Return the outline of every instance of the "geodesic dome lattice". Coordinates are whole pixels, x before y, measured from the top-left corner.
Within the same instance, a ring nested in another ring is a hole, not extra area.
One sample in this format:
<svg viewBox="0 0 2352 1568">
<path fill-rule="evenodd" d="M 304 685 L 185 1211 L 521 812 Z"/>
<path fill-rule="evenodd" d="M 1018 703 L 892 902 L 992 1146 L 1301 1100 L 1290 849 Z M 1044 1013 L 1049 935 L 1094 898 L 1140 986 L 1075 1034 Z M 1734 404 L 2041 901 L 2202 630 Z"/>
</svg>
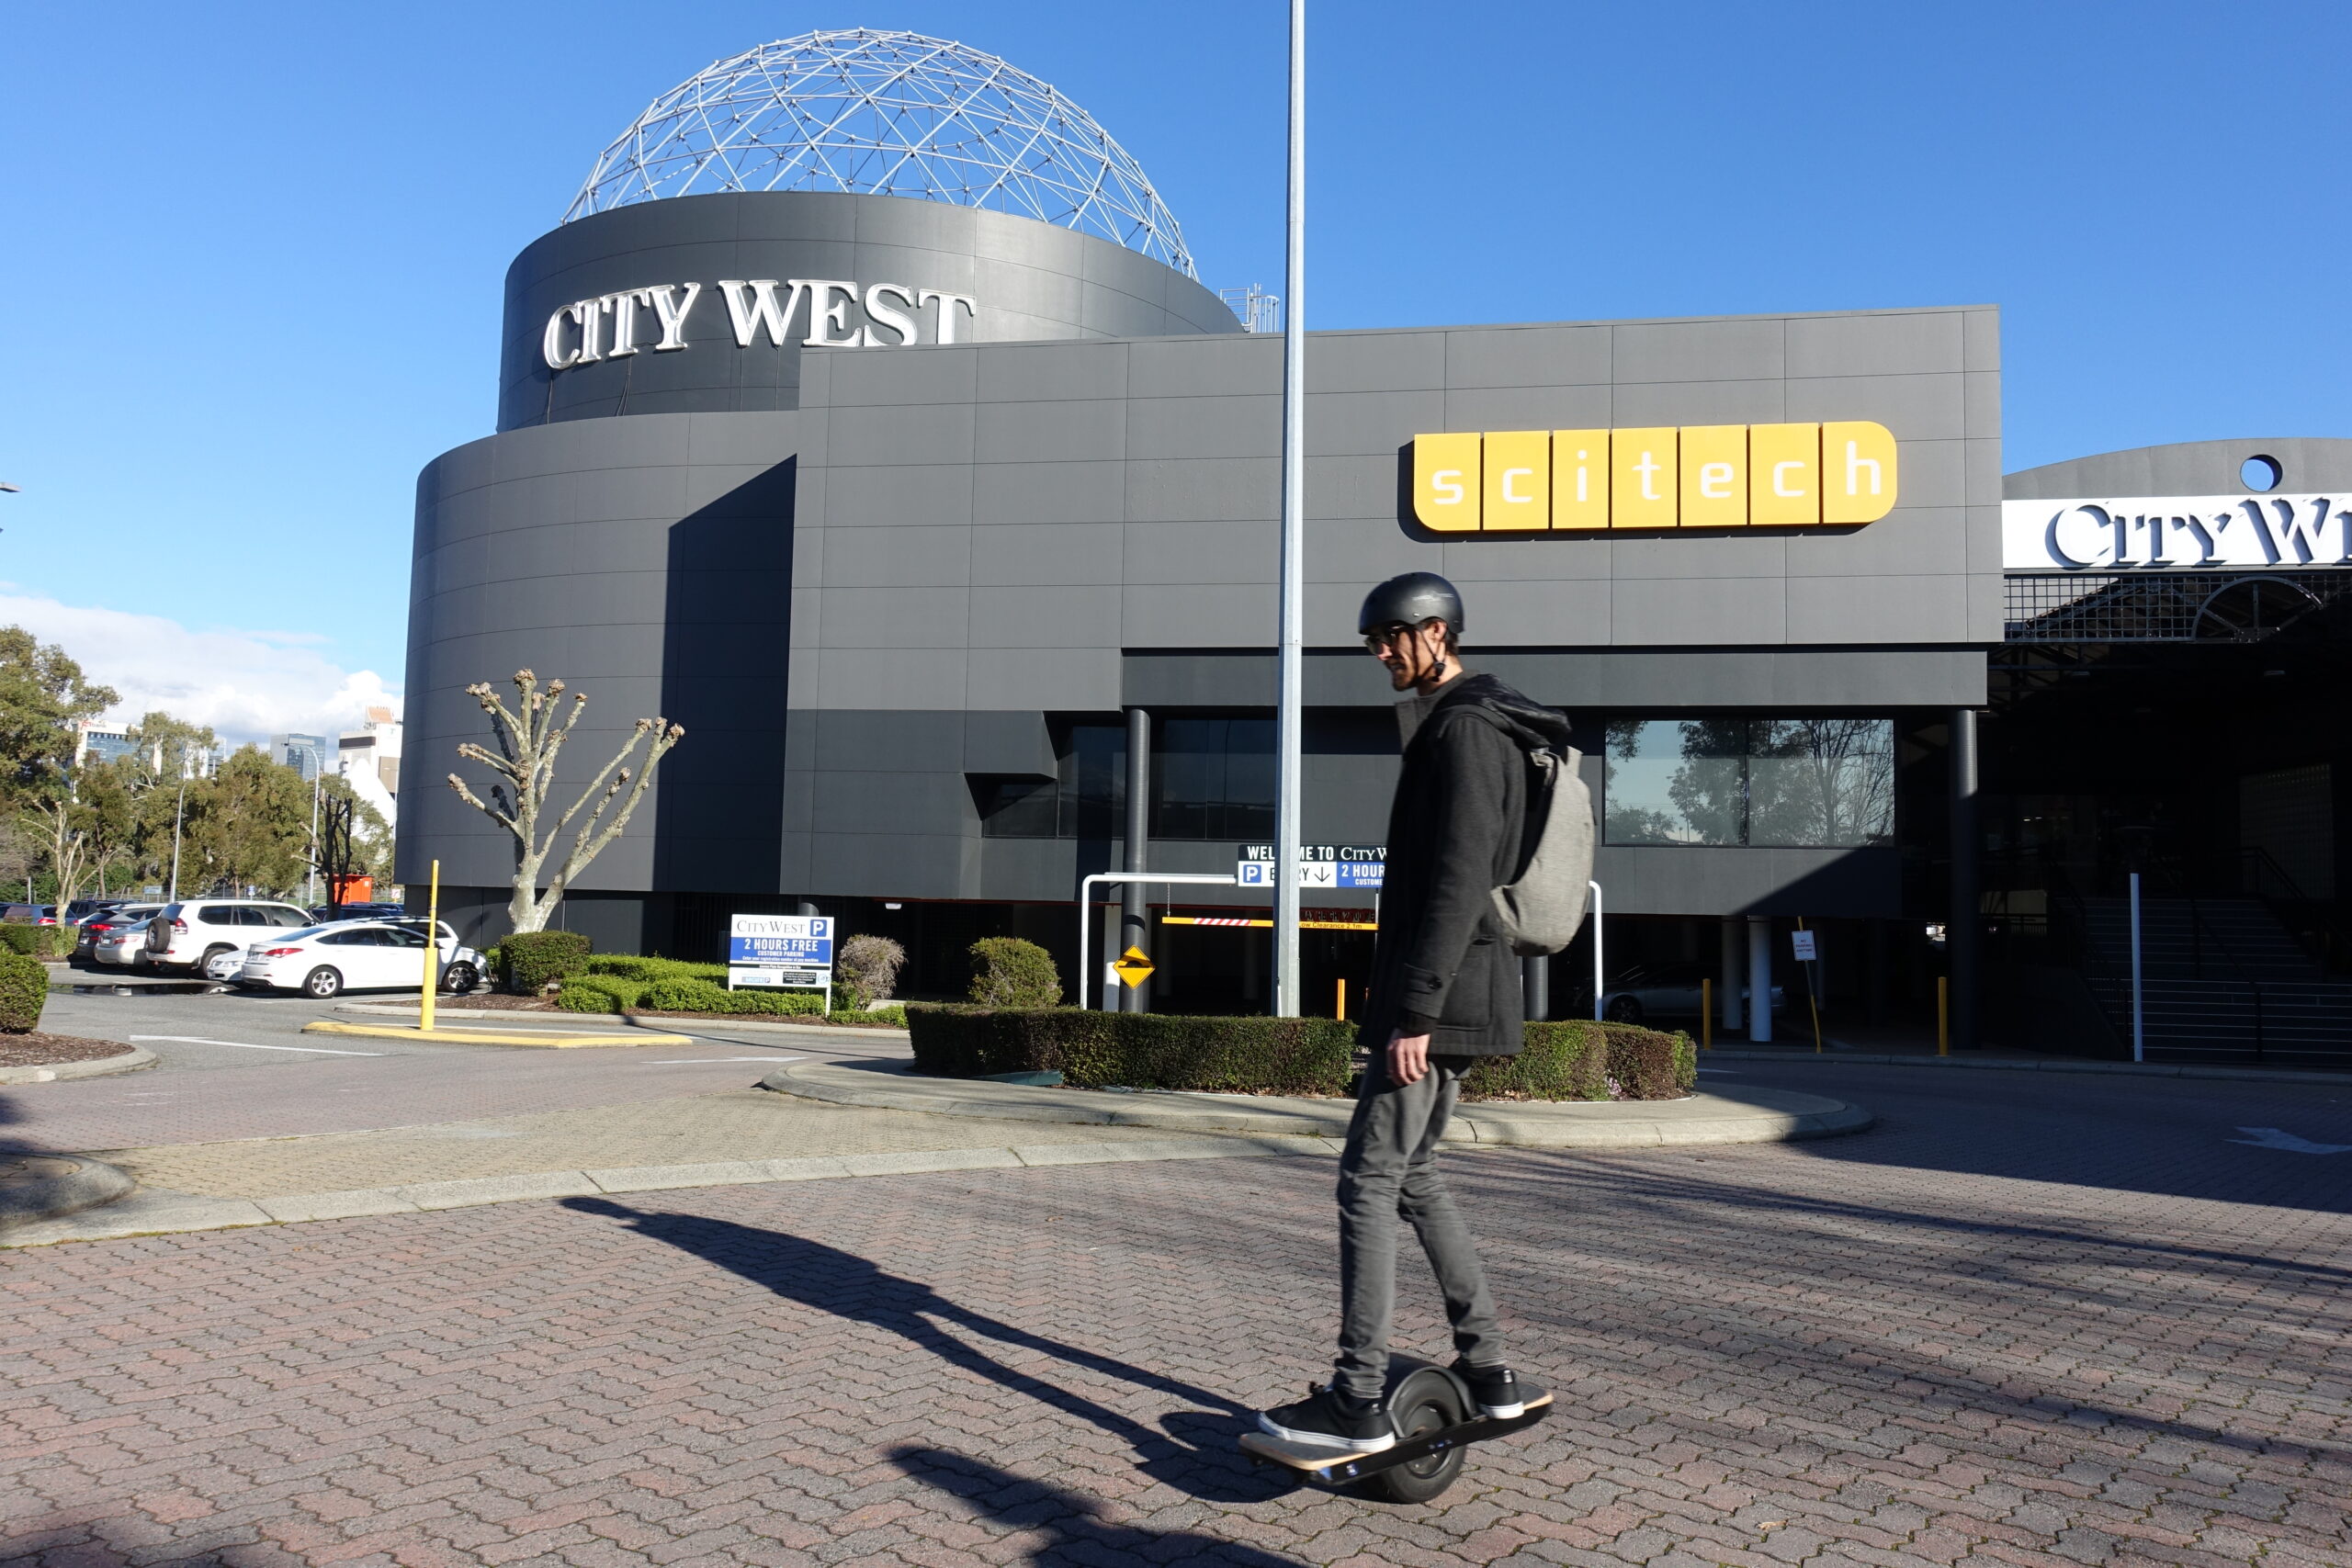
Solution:
<svg viewBox="0 0 2352 1568">
<path fill-rule="evenodd" d="M 1082 107 L 1004 61 L 953 42 L 909 32 L 857 29 L 811 32 L 721 60 L 656 99 L 601 155 L 563 220 L 653 198 L 720 191 L 813 190 L 912 197 L 1018 214 L 1098 235 L 1197 276 L 1178 224 L 1136 163 Z"/>
</svg>

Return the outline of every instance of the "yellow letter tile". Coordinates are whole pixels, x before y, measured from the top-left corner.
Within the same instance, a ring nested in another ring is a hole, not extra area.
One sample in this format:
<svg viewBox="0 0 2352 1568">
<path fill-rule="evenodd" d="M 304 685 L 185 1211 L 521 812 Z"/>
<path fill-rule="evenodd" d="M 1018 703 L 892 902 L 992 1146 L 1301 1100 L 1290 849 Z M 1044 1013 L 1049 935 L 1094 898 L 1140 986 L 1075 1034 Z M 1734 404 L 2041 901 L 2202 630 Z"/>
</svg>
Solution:
<svg viewBox="0 0 2352 1568">
<path fill-rule="evenodd" d="M 1747 428 L 1744 425 L 1682 427 L 1680 434 L 1680 522 L 1684 527 L 1744 526 L 1748 521 L 1747 465 Z"/>
<path fill-rule="evenodd" d="M 1549 432 L 1487 433 L 1484 438 L 1484 501 L 1483 527 L 1487 530 L 1542 530 L 1549 527 L 1551 462 Z"/>
<path fill-rule="evenodd" d="M 1671 527 L 1678 525 L 1678 431 L 1673 427 L 1618 429 L 1611 433 L 1611 522 L 1616 529 Z"/>
<path fill-rule="evenodd" d="M 1435 531 L 1476 531 L 1480 527 L 1481 435 L 1474 433 L 1416 435 L 1413 444 L 1415 514 L 1424 526 Z"/>
<path fill-rule="evenodd" d="M 1554 469 L 1552 528 L 1563 530 L 1598 529 L 1609 526 L 1611 431 L 1605 430 L 1555 430 L 1552 434 Z"/>
<path fill-rule="evenodd" d="M 1826 524 L 1865 524 L 1883 518 L 1894 506 L 1897 495 L 1896 448 L 1894 437 L 1884 426 L 1871 422 L 1827 422 L 1822 425 L 1822 463 L 1824 473 L 1824 498 L 1821 521 Z"/>
<path fill-rule="evenodd" d="M 1821 522 L 1820 468 L 1820 426 L 1811 423 L 1755 424 L 1749 427 L 1749 522 L 1758 526 L 1810 526 Z"/>
</svg>

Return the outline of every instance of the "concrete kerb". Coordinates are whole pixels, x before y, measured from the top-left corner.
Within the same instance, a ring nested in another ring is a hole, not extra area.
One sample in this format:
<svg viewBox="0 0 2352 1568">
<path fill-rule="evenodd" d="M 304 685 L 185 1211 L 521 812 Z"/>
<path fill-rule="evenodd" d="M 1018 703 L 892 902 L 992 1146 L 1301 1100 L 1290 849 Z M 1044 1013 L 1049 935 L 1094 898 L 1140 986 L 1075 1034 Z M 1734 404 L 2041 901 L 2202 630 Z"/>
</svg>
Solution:
<svg viewBox="0 0 2352 1568">
<path fill-rule="evenodd" d="M 0 1087 L 71 1080 L 141 1071 L 157 1066 L 160 1058 L 143 1047 L 130 1046 L 116 1056 L 42 1065 L 0 1067 Z"/>
<path fill-rule="evenodd" d="M 922 1077 L 889 1062 L 850 1066 L 809 1062 L 786 1065 L 760 1079 L 763 1089 L 831 1103 L 997 1119 L 1149 1127 L 1188 1132 L 1344 1138 L 1353 1105 L 1350 1101 L 1166 1091 L 1110 1093 Z M 1790 1141 L 1862 1131 L 1873 1122 L 1873 1113 L 1848 1102 L 1793 1091 L 1755 1089 L 1737 1100 L 1702 1092 L 1676 1101 L 1485 1102 L 1462 1106 L 1444 1137 L 1448 1143 L 1561 1148 L 1614 1148 Z"/>
<path fill-rule="evenodd" d="M 1011 1169 L 1089 1164 L 1271 1156 L 1335 1156 L 1339 1145 L 1319 1138 L 1263 1136 L 1023 1145 L 542 1172 L 249 1200 L 200 1197 L 153 1189 L 139 1190 L 97 1212 L 54 1218 L 0 1232 L 0 1249 L 435 1211 L 506 1202 L 712 1187 L 957 1171 Z"/>
<path fill-rule="evenodd" d="M 709 1032 L 755 1032 L 811 1040 L 852 1040 L 905 1043 L 910 1039 L 906 1030 L 788 1022 L 765 1018 L 716 1015 L 664 1016 L 659 1021 L 674 1029 L 703 1028 Z M 435 1010 L 438 1021 L 463 1020 L 447 1025 L 454 1028 L 503 1027 L 578 1027 L 561 1022 L 562 1018 L 604 1016 L 520 1013 L 505 1010 L 469 1010 L 443 1004 Z M 344 1014 L 415 1017 L 419 1010 L 413 1004 L 353 1003 L 338 1005 L 334 1010 Z"/>
<path fill-rule="evenodd" d="M 83 1156 L 35 1154 L 0 1159 L 0 1241 L 20 1233 L 27 1227 L 110 1203 L 131 1192 L 137 1185 L 129 1174 L 113 1166 Z"/>
<path fill-rule="evenodd" d="M 2352 1077 L 2348 1072 L 2157 1063 L 2136 1063 L 2062 1058 L 1982 1056 L 1939 1056 L 1921 1054 L 1864 1053 L 1839 1049 L 1819 1053 L 1795 1048 L 1787 1051 L 1716 1047 L 1698 1053 L 1700 1065 L 1720 1060 L 1827 1065 L 1899 1066 L 1962 1070 L 2025 1071 L 2109 1076 L 2345 1085 Z"/>
</svg>

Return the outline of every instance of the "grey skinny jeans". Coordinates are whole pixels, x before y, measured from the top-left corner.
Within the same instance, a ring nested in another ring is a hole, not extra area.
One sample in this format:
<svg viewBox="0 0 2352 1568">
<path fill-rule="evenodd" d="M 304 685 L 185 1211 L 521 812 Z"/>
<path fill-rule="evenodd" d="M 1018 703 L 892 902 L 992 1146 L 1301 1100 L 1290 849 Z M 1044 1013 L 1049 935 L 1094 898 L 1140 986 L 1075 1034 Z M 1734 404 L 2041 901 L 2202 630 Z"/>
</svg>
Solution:
<svg viewBox="0 0 2352 1568">
<path fill-rule="evenodd" d="M 1342 1315 L 1335 1382 L 1340 1393 L 1355 1400 L 1378 1400 L 1385 1393 L 1395 1294 L 1398 1217 L 1410 1221 L 1440 1285 L 1457 1350 L 1467 1362 L 1483 1366 L 1503 1362 L 1503 1346 L 1493 1303 L 1474 1244 L 1435 1165 L 1435 1147 L 1456 1103 L 1460 1078 L 1472 1058 L 1431 1056 L 1427 1073 L 1412 1086 L 1389 1083 L 1385 1050 L 1375 1053 L 1363 1076 L 1340 1165 L 1339 1186 Z"/>
</svg>

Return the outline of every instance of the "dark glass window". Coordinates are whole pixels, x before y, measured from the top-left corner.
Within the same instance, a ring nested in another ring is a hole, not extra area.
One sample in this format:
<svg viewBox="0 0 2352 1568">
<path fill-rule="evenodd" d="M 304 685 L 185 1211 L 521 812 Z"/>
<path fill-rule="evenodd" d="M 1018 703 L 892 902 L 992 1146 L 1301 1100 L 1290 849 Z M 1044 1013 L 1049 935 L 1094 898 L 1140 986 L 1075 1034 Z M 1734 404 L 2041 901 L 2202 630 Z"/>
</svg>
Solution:
<svg viewBox="0 0 2352 1568">
<path fill-rule="evenodd" d="M 1745 845 L 1758 847 L 1851 847 L 1892 842 L 1894 766 L 1892 721 L 1879 717 L 1733 719 L 1611 719 L 1607 726 L 1604 841 L 1625 845 Z"/>
<path fill-rule="evenodd" d="M 1274 722 L 1269 716 L 1213 715 L 1157 716 L 1153 728 L 1151 830 L 1155 839 L 1258 841 L 1274 831 Z M 985 837 L 1109 840 L 1125 835 L 1126 756 L 1125 723 L 1071 719 L 1054 722 L 1057 775 L 971 775 L 969 780 Z"/>
<path fill-rule="evenodd" d="M 968 775 L 984 837 L 1108 839 L 1124 830 L 1125 738 L 1125 724 L 1062 719 L 1051 725 L 1057 755 L 1057 777 L 1050 780 L 1035 775 Z"/>
<path fill-rule="evenodd" d="M 1152 836 L 1158 839 L 1252 841 L 1271 836 L 1274 829 L 1274 723 L 1271 718 L 1223 716 L 1166 718 L 1154 727 Z"/>
</svg>

